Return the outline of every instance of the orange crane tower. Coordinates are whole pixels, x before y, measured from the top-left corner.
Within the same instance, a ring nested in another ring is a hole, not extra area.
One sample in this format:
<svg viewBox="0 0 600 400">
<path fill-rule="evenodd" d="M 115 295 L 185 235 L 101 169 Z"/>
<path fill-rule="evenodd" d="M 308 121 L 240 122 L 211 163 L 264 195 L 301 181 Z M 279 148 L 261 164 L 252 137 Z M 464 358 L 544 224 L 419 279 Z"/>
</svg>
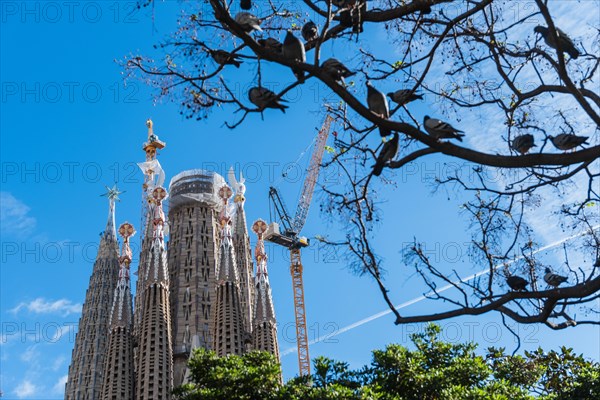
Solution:
<svg viewBox="0 0 600 400">
<path fill-rule="evenodd" d="M 270 187 L 269 196 L 273 204 L 283 230 L 282 232 L 278 223 L 272 221 L 264 235 L 264 239 L 283 246 L 289 249 L 291 262 L 290 269 L 292 280 L 297 340 L 299 371 L 300 376 L 310 376 L 310 361 L 308 343 L 303 276 L 303 268 L 301 260 L 301 248 L 309 246 L 309 240 L 299 235 L 306 221 L 313 194 L 317 181 L 327 139 L 333 119 L 330 115 L 327 115 L 317 137 L 305 179 L 294 219 L 291 219 L 277 189 Z"/>
</svg>

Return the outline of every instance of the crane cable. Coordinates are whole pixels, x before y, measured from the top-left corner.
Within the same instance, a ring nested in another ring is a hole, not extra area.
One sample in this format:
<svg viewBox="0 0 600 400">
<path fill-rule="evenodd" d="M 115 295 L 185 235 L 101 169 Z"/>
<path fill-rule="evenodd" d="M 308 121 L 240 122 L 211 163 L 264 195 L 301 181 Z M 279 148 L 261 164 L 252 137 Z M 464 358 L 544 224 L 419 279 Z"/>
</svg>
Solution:
<svg viewBox="0 0 600 400">
<path fill-rule="evenodd" d="M 296 160 L 292 163 L 288 163 L 288 168 L 285 169 L 287 170 L 282 171 L 281 175 L 277 181 L 275 182 L 273 186 L 277 188 L 278 186 L 285 177 L 287 177 L 287 174 L 294 164 L 296 166 L 314 144 L 318 137 L 318 133 L 305 149 L 301 152 Z"/>
</svg>

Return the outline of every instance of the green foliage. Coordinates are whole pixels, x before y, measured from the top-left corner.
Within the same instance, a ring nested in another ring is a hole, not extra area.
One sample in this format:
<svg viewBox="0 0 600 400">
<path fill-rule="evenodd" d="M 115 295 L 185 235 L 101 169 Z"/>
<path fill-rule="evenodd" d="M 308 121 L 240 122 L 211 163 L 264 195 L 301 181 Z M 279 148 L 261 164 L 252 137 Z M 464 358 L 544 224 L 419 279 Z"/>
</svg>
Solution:
<svg viewBox="0 0 600 400">
<path fill-rule="evenodd" d="M 277 398 L 275 396 L 281 385 L 281 369 L 274 356 L 265 352 L 251 352 L 241 356 L 218 357 L 214 352 L 200 348 L 196 350 L 189 364 L 191 374 L 190 379 L 191 383 L 181 386 L 174 391 L 176 398 L 190 400 L 226 400 L 237 399 L 244 400 L 263 399 L 268 400 Z"/>
<path fill-rule="evenodd" d="M 313 375 L 309 377 L 296 377 L 283 384 L 280 379 L 280 368 L 273 356 L 263 352 L 254 352 L 239 356 L 217 357 L 214 352 L 198 349 L 190 362 L 191 372 L 190 383 L 175 390 L 176 399 L 195 400 L 211 399 L 310 400 L 571 400 L 600 399 L 600 364 L 585 359 L 566 348 L 545 353 L 542 349 L 520 355 L 507 355 L 502 348 L 489 348 L 484 356 L 476 355 L 476 345 L 472 343 L 448 343 L 440 340 L 440 326 L 431 324 L 422 332 L 411 336 L 414 349 L 391 343 L 383 350 L 374 350 L 371 364 L 353 371 L 347 363 L 320 356 L 313 360 Z"/>
</svg>

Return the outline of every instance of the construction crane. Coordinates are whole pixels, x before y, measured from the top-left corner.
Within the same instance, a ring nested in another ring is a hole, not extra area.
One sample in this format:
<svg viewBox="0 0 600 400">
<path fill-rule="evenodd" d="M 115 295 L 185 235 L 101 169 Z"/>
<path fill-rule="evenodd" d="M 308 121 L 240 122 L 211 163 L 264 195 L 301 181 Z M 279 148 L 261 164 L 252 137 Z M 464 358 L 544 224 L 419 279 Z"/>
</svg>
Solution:
<svg viewBox="0 0 600 400">
<path fill-rule="evenodd" d="M 310 376 L 310 361 L 308 343 L 303 280 L 303 268 L 301 260 L 301 248 L 309 246 L 309 239 L 299 235 L 306 221 L 314 190 L 318 179 L 319 171 L 327 139 L 333 119 L 330 115 L 327 115 L 317 137 L 305 179 L 294 219 L 292 220 L 276 188 L 270 187 L 269 196 L 281 225 L 282 230 L 277 222 L 272 222 L 268 227 L 263 239 L 285 247 L 290 250 L 290 272 L 292 279 L 298 352 L 299 372 L 300 376 Z"/>
</svg>

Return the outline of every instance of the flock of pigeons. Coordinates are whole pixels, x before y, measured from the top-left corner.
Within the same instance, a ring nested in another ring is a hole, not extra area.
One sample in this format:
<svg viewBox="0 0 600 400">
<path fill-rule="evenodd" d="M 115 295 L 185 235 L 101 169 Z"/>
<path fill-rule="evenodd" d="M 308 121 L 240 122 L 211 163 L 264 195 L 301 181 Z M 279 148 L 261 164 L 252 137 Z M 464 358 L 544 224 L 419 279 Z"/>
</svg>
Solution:
<svg viewBox="0 0 600 400">
<path fill-rule="evenodd" d="M 423 99 L 422 95 L 411 90 L 403 89 L 385 94 L 374 87 L 367 80 L 367 104 L 370 111 L 383 119 L 390 119 L 390 110 L 387 97 L 401 107 L 415 100 Z M 307 62 L 304 42 L 288 30 L 283 43 L 272 37 L 259 39 L 258 43 L 265 48 L 289 60 L 303 63 Z M 395 158 L 398 148 L 399 138 L 398 133 L 380 127 L 379 131 L 385 142 L 373 167 L 373 174 L 378 177 L 387 163 Z M 576 59 L 580 54 L 571 38 L 558 28 L 556 30 L 556 41 L 547 27 L 537 26 L 533 30 L 542 36 L 548 46 L 568 54 L 572 59 Z M 268 108 L 278 109 L 285 113 L 287 108 L 286 101 L 270 90 L 260 86 L 251 88 L 248 93 L 249 100 L 261 110 Z M 446 139 L 455 139 L 461 142 L 464 134 L 445 121 L 424 116 L 423 127 L 428 134 L 437 140 Z M 333 0 L 332 4 L 339 8 L 340 14 L 349 13 L 344 19 L 350 19 L 349 26 L 353 26 L 356 32 L 362 32 L 362 14 L 366 9 L 366 0 Z M 356 74 L 336 59 L 330 58 L 321 63 L 321 70 L 335 81 L 345 84 L 344 79 Z M 588 137 L 563 133 L 548 138 L 558 150 L 567 151 L 587 143 Z M 247 11 L 241 11 L 235 17 L 235 21 L 247 34 L 256 31 L 262 32 L 260 19 Z M 208 50 L 215 62 L 221 65 L 232 65 L 238 68 L 242 62 L 239 55 L 222 50 Z M 520 154 L 526 154 L 535 144 L 533 134 L 524 134 L 511 139 L 510 148 Z M 301 29 L 302 38 L 308 43 L 316 40 L 319 34 L 318 27 L 313 21 L 309 21 Z M 293 75 L 302 82 L 305 78 L 304 71 L 292 67 Z M 252 0 L 240 0 L 240 5 L 243 10 L 250 10 L 252 6 Z"/>
<path fill-rule="evenodd" d="M 556 288 L 560 285 L 568 280 L 568 278 L 557 274 L 553 273 L 551 269 L 547 267 L 545 270 L 544 281 L 550 286 L 548 287 Z M 517 275 L 507 276 L 506 281 L 510 288 L 515 291 L 527 291 L 526 287 L 529 285 L 529 282 L 525 279 Z"/>
<path fill-rule="evenodd" d="M 399 106 L 404 106 L 412 101 L 424 99 L 422 95 L 406 88 L 385 94 L 374 87 L 367 80 L 367 104 L 370 111 L 384 119 L 389 119 L 390 113 L 388 98 Z M 306 55 L 304 42 L 295 36 L 292 31 L 288 30 L 283 43 L 272 37 L 259 39 L 258 43 L 265 48 L 278 54 L 289 60 L 306 63 Z M 362 14 L 366 9 L 366 0 L 333 0 L 332 4 L 342 10 L 340 24 L 353 28 L 354 32 L 362 32 Z M 373 167 L 373 175 L 379 176 L 386 164 L 395 158 L 399 145 L 399 134 L 380 127 L 379 131 L 384 140 L 384 144 Z M 533 30 L 541 35 L 548 46 L 568 54 L 573 59 L 578 58 L 580 54 L 571 38 L 557 27 L 556 32 L 557 42 L 546 27 L 538 26 Z M 261 110 L 267 108 L 278 109 L 285 113 L 287 106 L 284 99 L 280 99 L 274 92 L 262 87 L 252 87 L 248 93 L 249 100 Z M 423 127 L 429 135 L 437 140 L 446 139 L 455 139 L 462 142 L 463 133 L 448 123 L 425 115 L 423 122 Z M 356 74 L 336 59 L 330 57 L 321 64 L 321 70 L 335 81 L 345 84 L 344 79 Z M 562 133 L 556 136 L 547 136 L 557 149 L 567 151 L 587 143 L 588 137 Z M 262 32 L 260 19 L 247 11 L 236 14 L 235 21 L 247 34 L 256 31 Z M 209 50 L 210 55 L 219 65 L 232 65 L 239 69 L 242 62 L 238 55 L 222 50 Z M 521 154 L 526 154 L 535 144 L 533 134 L 524 134 L 514 138 L 509 145 L 512 149 Z M 317 25 L 313 21 L 309 21 L 301 29 L 302 38 L 307 42 L 315 41 L 319 34 Z M 521 276 L 512 275 L 505 278 L 508 285 L 513 291 L 526 291 L 529 282 Z M 545 268 L 544 280 L 550 287 L 555 288 L 567 281 L 567 277 L 553 273 L 550 268 Z M 293 75 L 300 81 L 305 80 L 304 71 L 292 68 Z M 243 10 L 251 10 L 252 0 L 240 0 L 240 5 Z"/>
</svg>

